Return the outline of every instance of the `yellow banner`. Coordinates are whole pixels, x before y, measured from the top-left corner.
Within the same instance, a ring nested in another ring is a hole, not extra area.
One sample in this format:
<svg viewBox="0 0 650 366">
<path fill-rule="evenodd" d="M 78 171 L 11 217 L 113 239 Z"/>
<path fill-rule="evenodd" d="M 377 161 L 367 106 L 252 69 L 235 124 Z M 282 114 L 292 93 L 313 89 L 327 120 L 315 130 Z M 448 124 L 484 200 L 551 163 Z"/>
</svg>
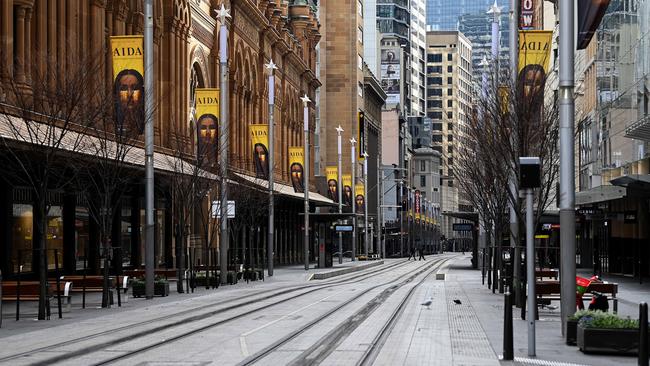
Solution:
<svg viewBox="0 0 650 366">
<path fill-rule="evenodd" d="M 144 74 L 143 57 L 144 53 L 143 42 L 143 36 L 114 36 L 110 39 L 113 68 L 113 78 L 114 82 L 113 91 L 115 107 L 116 132 L 131 137 L 135 137 L 144 132 Z"/>
<path fill-rule="evenodd" d="M 196 103 L 195 118 L 197 122 L 197 156 L 200 160 L 204 157 L 206 166 L 214 166 L 217 160 L 218 143 L 219 89 L 195 89 L 195 99 Z"/>
<path fill-rule="evenodd" d="M 356 184 L 355 187 L 355 209 L 356 213 L 364 213 L 365 211 L 365 194 L 364 185 L 362 184 Z"/>
<path fill-rule="evenodd" d="M 304 148 L 301 146 L 297 147 L 288 147 L 289 162 L 290 176 L 293 188 L 296 193 L 304 193 Z"/>
<path fill-rule="evenodd" d="M 251 124 L 249 127 L 249 131 L 251 138 L 251 144 L 254 166 L 257 178 L 268 179 L 269 167 L 268 157 L 269 153 L 268 148 L 268 124 Z"/>
<path fill-rule="evenodd" d="M 524 96 L 531 96 L 543 91 L 547 72 L 551 58 L 550 53 L 552 46 L 552 31 L 535 31 L 519 31 L 519 64 L 518 68 L 519 74 L 519 84 Z"/>
<path fill-rule="evenodd" d="M 326 166 L 326 176 L 328 187 L 327 197 L 338 203 L 338 166 Z"/>
<path fill-rule="evenodd" d="M 346 205 L 352 205 L 352 178 L 351 174 L 343 174 L 342 176 L 343 194 L 343 203 Z"/>
</svg>

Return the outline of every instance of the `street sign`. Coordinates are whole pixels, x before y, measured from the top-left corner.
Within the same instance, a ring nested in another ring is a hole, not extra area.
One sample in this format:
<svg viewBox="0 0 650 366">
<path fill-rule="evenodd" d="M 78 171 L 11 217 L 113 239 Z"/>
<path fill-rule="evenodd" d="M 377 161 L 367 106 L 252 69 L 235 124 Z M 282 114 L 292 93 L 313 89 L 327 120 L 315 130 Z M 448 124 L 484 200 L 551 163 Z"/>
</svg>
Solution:
<svg viewBox="0 0 650 366">
<path fill-rule="evenodd" d="M 217 218 L 217 219 L 221 218 L 221 210 L 220 201 L 212 201 L 212 202 L 211 208 L 212 218 Z M 235 201 L 229 199 L 228 204 L 228 218 L 230 219 L 235 218 L 236 206 Z"/>
<path fill-rule="evenodd" d="M 453 231 L 473 231 L 474 227 L 475 226 L 471 223 L 454 223 L 453 226 Z"/>
<path fill-rule="evenodd" d="M 338 232 L 352 232 L 353 230 L 353 225 L 335 225 L 335 231 Z"/>
</svg>

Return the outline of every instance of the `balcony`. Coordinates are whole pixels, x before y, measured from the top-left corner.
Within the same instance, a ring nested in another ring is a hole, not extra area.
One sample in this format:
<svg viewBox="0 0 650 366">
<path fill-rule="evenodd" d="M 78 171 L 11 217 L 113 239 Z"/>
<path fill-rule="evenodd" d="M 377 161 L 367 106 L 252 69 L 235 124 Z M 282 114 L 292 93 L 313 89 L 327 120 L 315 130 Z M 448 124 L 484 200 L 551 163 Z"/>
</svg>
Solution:
<svg viewBox="0 0 650 366">
<path fill-rule="evenodd" d="M 644 141 L 650 142 L 650 115 L 647 115 L 625 127 L 625 137 L 636 139 Z"/>
</svg>

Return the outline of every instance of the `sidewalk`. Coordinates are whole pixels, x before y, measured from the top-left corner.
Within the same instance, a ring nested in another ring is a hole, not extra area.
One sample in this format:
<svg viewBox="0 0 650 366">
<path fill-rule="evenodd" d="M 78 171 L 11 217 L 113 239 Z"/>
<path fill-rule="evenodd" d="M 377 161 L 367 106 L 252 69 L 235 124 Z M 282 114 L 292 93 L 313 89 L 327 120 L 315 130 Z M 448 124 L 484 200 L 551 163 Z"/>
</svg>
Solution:
<svg viewBox="0 0 650 366">
<path fill-rule="evenodd" d="M 352 262 L 346 258 L 341 265 L 335 260 L 332 268 L 318 268 L 312 263 L 309 271 L 305 271 L 303 265 L 285 266 L 275 267 L 274 276 L 268 277 L 268 271 L 265 271 L 265 281 L 254 281 L 247 283 L 242 279 L 235 285 L 222 285 L 215 289 L 207 289 L 203 287 L 198 287 L 192 292 L 181 294 L 177 292 L 176 281 L 170 281 L 170 293 L 168 297 L 156 297 L 152 300 L 147 300 L 143 298 L 132 298 L 130 289 L 128 301 L 122 298 L 122 307 L 117 307 L 117 297 L 113 296 L 115 303 L 110 309 L 101 308 L 101 294 L 93 293 L 86 295 L 86 308 L 82 309 L 82 299 L 81 294 L 73 294 L 71 309 L 66 313 L 64 304 L 63 320 L 58 318 L 56 298 L 52 301 L 51 306 L 52 312 L 50 320 L 36 321 L 37 307 L 37 302 L 20 302 L 20 321 L 15 320 L 16 302 L 2 302 L 2 325 L 0 329 L 0 339 L 34 330 L 44 329 L 85 320 L 110 316 L 136 309 L 160 306 L 169 306 L 175 303 L 185 301 L 201 301 L 202 297 L 211 296 L 216 300 L 220 300 L 226 297 L 252 295 L 259 291 L 291 284 L 307 283 L 315 273 L 341 275 L 340 270 L 350 271 L 353 267 L 363 267 L 382 261 L 358 261 Z M 382 262 L 389 264 L 398 260 L 389 259 Z"/>
<path fill-rule="evenodd" d="M 527 355 L 528 339 L 527 323 L 520 316 L 520 309 L 513 307 L 513 321 L 515 362 L 501 362 L 505 365 L 584 365 L 599 366 L 622 365 L 637 365 L 637 357 L 625 357 L 606 355 L 589 355 L 581 353 L 576 346 L 567 346 L 561 334 L 560 312 L 559 308 L 555 310 L 539 310 L 539 319 L 536 323 L 536 358 L 529 359 Z M 493 294 L 491 290 L 481 283 L 481 276 L 479 271 L 471 269 L 469 256 L 463 260 L 456 262 L 451 266 L 447 281 L 455 281 L 460 284 L 465 295 L 475 310 L 482 327 L 489 340 L 491 347 L 497 355 L 503 355 L 503 332 L 504 298 L 502 294 Z M 635 301 L 641 298 L 650 299 L 650 295 L 642 291 L 637 293 L 632 283 L 624 283 L 615 278 L 604 278 L 619 283 L 619 294 L 622 301 L 619 301 L 619 314 L 638 318 L 638 305 L 632 306 Z"/>
</svg>

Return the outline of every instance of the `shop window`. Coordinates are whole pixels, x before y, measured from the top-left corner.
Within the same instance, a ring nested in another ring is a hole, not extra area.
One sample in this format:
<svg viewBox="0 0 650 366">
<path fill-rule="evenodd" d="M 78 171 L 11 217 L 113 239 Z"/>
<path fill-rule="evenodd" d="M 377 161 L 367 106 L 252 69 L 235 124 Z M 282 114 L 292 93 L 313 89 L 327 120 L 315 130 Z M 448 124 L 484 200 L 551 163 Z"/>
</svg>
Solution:
<svg viewBox="0 0 650 366">
<path fill-rule="evenodd" d="M 13 237 L 13 243 L 12 260 L 14 273 L 19 272 L 19 266 L 23 264 L 22 272 L 31 272 L 33 269 L 32 265 L 33 233 L 33 207 L 29 204 L 13 204 L 13 223 L 12 227 Z"/>
<path fill-rule="evenodd" d="M 120 219 L 121 244 L 122 246 L 122 258 L 123 266 L 133 265 L 132 258 L 131 248 L 132 248 L 131 244 L 132 226 L 131 222 L 132 216 L 132 208 L 130 202 L 130 198 L 124 198 L 122 201 Z"/>
<path fill-rule="evenodd" d="M 76 269 L 83 269 L 85 263 L 86 269 L 89 265 L 87 255 L 90 242 L 89 239 L 89 215 L 87 207 L 77 206 L 75 211 L 75 247 Z"/>
</svg>

